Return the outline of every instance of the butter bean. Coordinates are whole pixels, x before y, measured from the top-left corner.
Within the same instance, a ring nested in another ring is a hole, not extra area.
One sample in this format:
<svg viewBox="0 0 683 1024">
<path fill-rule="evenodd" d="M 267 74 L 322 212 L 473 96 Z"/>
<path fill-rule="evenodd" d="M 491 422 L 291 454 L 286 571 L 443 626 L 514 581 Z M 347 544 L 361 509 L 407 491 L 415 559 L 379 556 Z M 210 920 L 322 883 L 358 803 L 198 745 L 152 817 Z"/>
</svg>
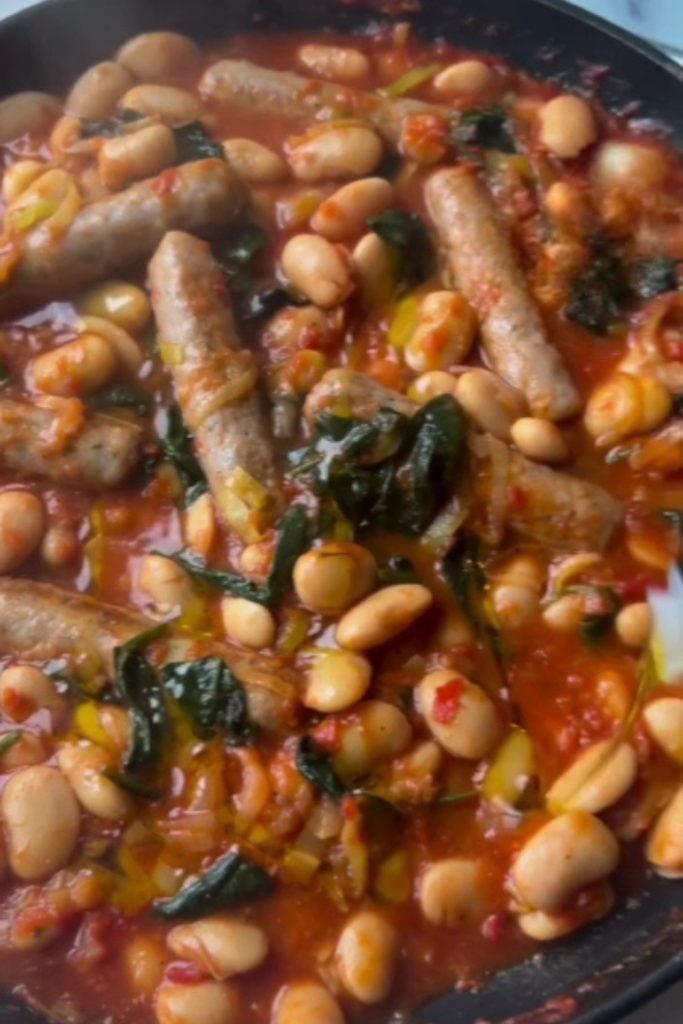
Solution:
<svg viewBox="0 0 683 1024">
<path fill-rule="evenodd" d="M 398 947 L 398 935 L 394 927 L 375 911 L 367 910 L 356 914 L 343 929 L 337 945 L 335 959 L 340 978 L 347 991 L 360 1002 L 366 1005 L 372 1005 L 380 1002 L 388 996 L 392 986 Z"/>
<path fill-rule="evenodd" d="M 367 176 L 372 173 L 381 161 L 383 150 L 382 142 L 377 134 L 369 128 L 361 125 L 345 125 L 335 127 L 333 122 L 328 125 L 317 126 L 305 135 L 290 141 L 288 159 L 296 179 L 310 183 L 334 179 L 349 179 Z"/>
<path fill-rule="evenodd" d="M 75 849 L 78 837 L 80 816 L 76 798 L 68 782 L 56 768 L 40 765 L 25 768 L 17 772 L 8 782 L 0 800 L 0 808 L 5 825 L 10 865 L 14 874 L 23 880 L 34 881 L 47 878 L 68 864 Z"/>
<path fill-rule="evenodd" d="M 328 989 L 316 982 L 298 982 L 281 989 L 275 1001 L 271 1018 L 271 1024 L 344 1024 L 344 1016 L 338 1003 Z"/>
<path fill-rule="evenodd" d="M 283 159 L 271 149 L 253 140 L 246 138 L 233 138 L 223 141 L 223 148 L 227 159 L 239 177 L 251 184 L 272 184 L 280 181 L 287 176 L 288 169 Z"/>
<path fill-rule="evenodd" d="M 262 929 L 254 925 L 224 916 L 210 918 L 174 927 L 167 936 L 167 943 L 171 951 L 178 957 L 195 964 L 217 980 L 224 980 L 235 975 L 245 973 L 259 966 L 266 958 L 268 951 L 267 938 Z"/>
<path fill-rule="evenodd" d="M 446 751 L 456 757 L 475 759 L 483 757 L 493 748 L 500 737 L 502 729 L 500 717 L 493 703 L 483 690 L 455 671 L 448 669 L 441 669 L 431 673 L 423 678 L 416 690 L 416 704 L 432 734 Z"/>
<path fill-rule="evenodd" d="M 483 905 L 482 881 L 480 866 L 476 861 L 463 858 L 449 858 L 437 862 L 429 866 L 419 881 L 419 901 L 425 919 L 433 925 L 453 927 L 462 921 L 476 918 L 481 912 Z"/>
<path fill-rule="evenodd" d="M 105 61 L 90 68 L 75 82 L 65 101 L 65 110 L 67 114 L 82 118 L 101 119 L 111 114 L 121 96 L 134 85 L 135 79 L 128 69 L 121 64 L 114 61 Z"/>
<path fill-rule="evenodd" d="M 143 33 L 127 41 L 119 50 L 116 56 L 117 61 L 123 65 L 139 80 L 145 82 L 154 82 L 177 74 L 200 63 L 202 58 L 201 50 L 190 38 L 177 33 L 165 31 Z"/>
<path fill-rule="evenodd" d="M 395 190 L 392 184 L 385 179 L 374 177 L 354 181 L 341 187 L 320 205 L 311 219 L 311 229 L 332 241 L 341 241 L 359 234 L 365 229 L 369 219 L 390 207 L 395 202 Z"/>
<path fill-rule="evenodd" d="M 344 259 L 340 251 L 324 238 L 313 234 L 300 234 L 289 240 L 282 253 L 281 260 L 282 270 L 291 283 L 316 305 L 326 309 L 341 305 L 352 289 L 350 270 L 348 261 Z"/>
<path fill-rule="evenodd" d="M 387 643 L 406 629 L 424 614 L 433 602 L 433 596 L 427 588 L 419 584 L 397 584 L 375 592 L 347 612 L 337 624 L 336 639 L 340 646 L 350 650 L 361 651 Z"/>
<path fill-rule="evenodd" d="M 609 740 L 594 744 L 583 751 L 570 767 L 557 778 L 546 794 L 547 807 L 554 813 L 572 809 L 576 809 L 595 814 L 599 813 L 616 803 L 626 794 L 635 781 L 638 767 L 635 751 L 629 744 L 623 743 L 613 748 L 613 742 Z"/>
</svg>

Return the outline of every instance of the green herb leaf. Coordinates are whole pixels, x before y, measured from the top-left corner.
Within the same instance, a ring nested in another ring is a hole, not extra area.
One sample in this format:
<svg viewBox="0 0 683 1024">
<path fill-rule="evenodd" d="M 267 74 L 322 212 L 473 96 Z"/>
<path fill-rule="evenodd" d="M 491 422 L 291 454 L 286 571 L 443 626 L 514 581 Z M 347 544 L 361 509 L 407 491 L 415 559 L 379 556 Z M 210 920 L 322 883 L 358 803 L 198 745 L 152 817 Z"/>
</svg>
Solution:
<svg viewBox="0 0 683 1024">
<path fill-rule="evenodd" d="M 640 262 L 631 266 L 629 274 L 629 284 L 633 293 L 642 300 L 651 300 L 659 295 L 676 290 L 678 286 L 677 262 L 670 259 L 663 258 Z"/>
<path fill-rule="evenodd" d="M 486 581 L 479 557 L 479 543 L 476 537 L 470 534 L 463 534 L 442 561 L 441 572 L 458 601 L 463 612 L 474 622 L 478 619 L 482 593 Z"/>
<path fill-rule="evenodd" d="M 602 614 L 590 614 L 585 616 L 580 624 L 580 633 L 585 644 L 590 648 L 595 648 L 600 646 L 608 637 L 612 630 L 614 624 L 615 616 L 615 612 L 609 612 Z"/>
<path fill-rule="evenodd" d="M 279 604 L 289 588 L 294 565 L 298 557 L 307 550 L 309 539 L 308 519 L 305 508 L 300 505 L 293 505 L 283 518 L 278 534 L 278 538 L 268 579 L 263 585 L 256 584 L 235 573 L 208 568 L 196 554 L 188 552 L 165 555 L 173 560 L 195 578 L 211 586 L 269 607 Z"/>
<path fill-rule="evenodd" d="M 0 738 L 0 756 L 1 756 L 8 752 L 21 739 L 22 735 L 21 730 L 15 730 L 1 735 Z"/>
<path fill-rule="evenodd" d="M 134 637 L 124 645 L 114 650 L 115 679 L 115 691 L 118 698 L 130 708 L 132 723 L 131 742 L 124 758 L 124 769 L 131 774 L 159 767 L 161 759 L 166 723 L 164 700 L 155 672 L 143 653 L 143 649 L 164 632 L 166 625 L 161 624 Z"/>
<path fill-rule="evenodd" d="M 11 375 L 9 369 L 6 364 L 2 361 L 0 361 L 0 386 L 4 386 L 5 384 L 9 383 L 11 379 Z"/>
<path fill-rule="evenodd" d="M 214 256 L 227 278 L 231 292 L 242 295 L 253 285 L 253 263 L 268 242 L 268 236 L 264 229 L 257 224 L 252 223 L 233 230 L 231 234 L 214 245 Z"/>
<path fill-rule="evenodd" d="M 128 772 L 118 770 L 112 767 L 107 767 L 102 771 L 102 775 L 117 786 L 135 797 L 149 801 L 160 799 L 163 794 L 161 789 L 147 785 Z"/>
<path fill-rule="evenodd" d="M 273 891 L 274 884 L 272 879 L 263 868 L 238 853 L 232 853 L 217 862 L 211 869 L 191 884 L 186 886 L 174 897 L 154 904 L 154 914 L 168 920 L 178 920 L 200 918 L 216 912 L 249 902 L 268 895 Z"/>
<path fill-rule="evenodd" d="M 498 151 L 511 154 L 517 151 L 512 124 L 506 111 L 500 105 L 487 107 L 473 108 L 463 112 L 451 133 L 451 139 L 456 148 L 471 147 Z"/>
<path fill-rule="evenodd" d="M 396 265 L 396 277 L 399 282 L 408 287 L 412 287 L 428 279 L 434 270 L 435 261 L 433 245 L 427 227 L 417 214 L 395 209 L 387 211 L 368 220 L 368 227 L 382 238 L 392 251 Z"/>
<path fill-rule="evenodd" d="M 137 111 L 124 108 L 111 118 L 102 120 L 86 118 L 81 118 L 81 134 L 84 139 L 97 138 L 113 138 L 122 134 L 126 126 L 143 119 L 144 115 Z"/>
<path fill-rule="evenodd" d="M 193 661 L 166 665 L 162 671 L 162 678 L 166 690 L 188 715 L 195 730 L 200 736 L 208 736 L 219 730 L 226 731 L 230 745 L 242 746 L 252 742 L 255 732 L 249 720 L 247 700 L 243 686 L 223 661 L 216 656 Z"/>
<path fill-rule="evenodd" d="M 207 490 L 208 486 L 204 472 L 194 453 L 193 437 L 183 422 L 182 415 L 177 405 L 172 405 L 169 411 L 166 437 L 162 439 L 162 446 L 165 456 L 174 466 L 186 490 L 186 502 L 189 504 Z"/>
<path fill-rule="evenodd" d="M 239 316 L 244 321 L 258 321 L 272 317 L 282 309 L 289 305 L 297 305 L 297 303 L 286 289 L 279 285 L 270 283 L 255 288 L 243 296 L 238 307 Z"/>
<path fill-rule="evenodd" d="M 414 565 L 410 559 L 402 556 L 395 556 L 389 560 L 385 567 L 379 568 L 378 577 L 379 581 L 382 586 L 389 586 L 398 584 L 413 583 L 419 582 L 419 578 Z"/>
<path fill-rule="evenodd" d="M 334 770 L 331 757 L 319 749 L 311 737 L 307 736 L 301 739 L 296 756 L 296 766 L 301 775 L 314 785 L 318 789 L 331 796 L 336 800 L 340 800 L 350 792 L 349 788 L 343 783 Z"/>
<path fill-rule="evenodd" d="M 151 397 L 143 392 L 122 386 L 95 393 L 86 399 L 86 403 L 89 409 L 97 411 L 115 408 L 129 408 L 133 410 L 139 415 L 145 415 L 150 411 L 152 404 Z"/>
<path fill-rule="evenodd" d="M 588 268 L 581 272 L 573 283 L 571 295 L 565 311 L 567 317 L 593 333 L 604 334 L 622 318 L 624 302 L 629 298 L 628 276 L 625 265 L 602 240 L 594 242 L 592 259 Z"/>
<path fill-rule="evenodd" d="M 380 527 L 415 535 L 422 533 L 431 521 L 450 489 L 463 456 L 465 432 L 463 412 L 455 399 L 447 394 L 432 400 L 410 419 L 388 409 L 381 409 L 373 423 L 326 414 L 317 418 L 315 434 L 311 445 L 289 454 L 294 476 L 306 476 L 318 497 L 332 500 L 354 527 L 369 526 Z"/>
<path fill-rule="evenodd" d="M 173 132 L 175 139 L 179 165 L 209 158 L 224 158 L 224 151 L 222 145 L 211 138 L 200 121 L 194 121 L 174 127 Z"/>
<path fill-rule="evenodd" d="M 435 798 L 432 804 L 438 806 L 453 805 L 457 805 L 463 803 L 470 802 L 477 799 L 479 794 L 474 790 L 461 792 L 445 793 Z"/>
</svg>

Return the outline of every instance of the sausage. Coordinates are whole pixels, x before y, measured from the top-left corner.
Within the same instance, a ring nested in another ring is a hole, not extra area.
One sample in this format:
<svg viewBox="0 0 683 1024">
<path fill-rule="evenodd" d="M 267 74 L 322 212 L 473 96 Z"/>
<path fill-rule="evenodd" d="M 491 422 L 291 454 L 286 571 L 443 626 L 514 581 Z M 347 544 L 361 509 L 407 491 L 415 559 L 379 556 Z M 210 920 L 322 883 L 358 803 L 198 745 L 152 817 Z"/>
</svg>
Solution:
<svg viewBox="0 0 683 1024">
<path fill-rule="evenodd" d="M 60 484 L 90 490 L 101 490 L 119 485 L 139 462 L 143 435 L 140 427 L 128 421 L 101 414 L 86 414 L 72 436 L 65 427 L 63 443 L 58 439 L 61 425 L 59 410 L 22 400 L 0 398 L 0 467 L 24 476 L 46 477 Z"/>
<path fill-rule="evenodd" d="M 476 503 L 484 509 L 475 509 L 478 524 L 493 543 L 499 543 L 504 524 L 534 541 L 561 549 L 584 549 L 599 550 L 605 547 L 621 518 L 621 506 L 611 495 L 595 484 L 533 462 L 489 434 L 481 434 L 471 430 L 468 437 L 471 462 L 468 482 Z M 318 414 L 325 411 L 372 421 L 381 408 L 390 408 L 405 415 L 412 415 L 419 407 L 409 399 L 384 387 L 362 373 L 346 369 L 328 371 L 308 395 L 304 411 L 310 425 Z M 500 510 L 492 518 L 487 511 L 500 505 Z"/>
<path fill-rule="evenodd" d="M 472 169 L 460 167 L 441 170 L 433 174 L 427 182 L 425 192 L 428 209 L 440 237 L 454 281 L 478 313 L 485 347 L 493 368 L 507 381 L 524 393 L 535 416 L 556 420 L 576 414 L 580 404 L 579 395 L 559 354 L 550 344 L 540 315 L 530 294 L 507 233 L 499 218 L 495 205 L 484 184 Z"/>
<path fill-rule="evenodd" d="M 314 118 L 318 121 L 328 118 L 358 118 L 368 121 L 391 146 L 399 143 L 404 120 L 411 115 L 433 114 L 447 121 L 455 116 L 454 111 L 410 98 L 390 99 L 382 95 L 332 83 L 303 77 L 292 73 L 263 68 L 247 62 L 225 59 L 208 68 L 200 82 L 200 91 L 204 97 L 222 105 L 231 105 L 291 118 Z"/>
<path fill-rule="evenodd" d="M 475 495 L 487 511 L 500 502 L 500 518 L 519 534 L 544 545 L 566 550 L 604 550 L 622 517 L 622 506 L 607 492 L 595 484 L 529 460 L 491 435 L 470 435 L 470 447 L 475 469 L 473 480 Z M 495 526 L 488 536 L 492 543 L 498 543 L 501 538 Z"/>
<path fill-rule="evenodd" d="M 129 274 L 132 267 L 149 257 L 168 230 L 178 228 L 209 236 L 229 224 L 240 210 L 244 199 L 243 187 L 226 162 L 216 159 L 208 159 L 165 171 L 159 176 L 137 184 L 124 191 L 84 206 L 61 236 L 53 237 L 37 228 L 25 238 L 20 260 L 7 285 L 0 289 L 0 318 L 6 318 L 49 300 L 66 296 L 90 284 L 124 271 Z"/>
<path fill-rule="evenodd" d="M 70 592 L 50 584 L 3 576 L 0 580 L 0 653 L 37 661 L 65 658 L 70 670 L 90 683 L 113 677 L 113 650 L 156 624 L 134 611 L 98 602 L 88 595 Z M 251 654 L 232 646 L 204 639 L 194 640 L 172 635 L 159 641 L 161 664 L 215 655 L 223 658 L 245 687 L 250 716 L 255 724 L 271 731 L 287 729 L 293 724 L 296 704 L 296 676 L 282 657 Z"/>
<path fill-rule="evenodd" d="M 173 231 L 165 236 L 150 264 L 152 300 L 164 358 L 173 380 L 175 395 L 187 424 L 194 434 L 198 459 L 205 471 L 222 521 L 248 542 L 257 541 L 273 518 L 277 503 L 274 496 L 277 481 L 272 444 L 259 394 L 255 391 L 256 371 L 252 355 L 240 347 L 223 277 L 206 244 L 188 234 Z"/>
</svg>

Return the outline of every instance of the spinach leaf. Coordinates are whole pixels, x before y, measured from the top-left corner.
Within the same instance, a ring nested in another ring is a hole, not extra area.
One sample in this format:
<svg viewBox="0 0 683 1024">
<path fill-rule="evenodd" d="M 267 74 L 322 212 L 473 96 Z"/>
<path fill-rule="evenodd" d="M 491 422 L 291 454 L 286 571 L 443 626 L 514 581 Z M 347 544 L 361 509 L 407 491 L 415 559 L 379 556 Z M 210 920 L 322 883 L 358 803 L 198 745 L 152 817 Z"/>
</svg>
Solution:
<svg viewBox="0 0 683 1024">
<path fill-rule="evenodd" d="M 314 785 L 318 789 L 339 801 L 350 792 L 349 788 L 343 783 L 334 770 L 330 756 L 320 750 L 311 737 L 307 736 L 301 739 L 296 756 L 296 766 L 301 775 Z"/>
<path fill-rule="evenodd" d="M 265 584 L 256 584 L 235 573 L 208 568 L 200 558 L 193 553 L 188 552 L 165 555 L 173 560 L 195 578 L 211 586 L 269 607 L 280 603 L 290 586 L 293 568 L 297 558 L 308 549 L 308 519 L 305 508 L 300 505 L 293 505 L 284 517 L 279 532 L 270 572 Z"/>
<path fill-rule="evenodd" d="M 565 310 L 566 316 L 586 329 L 597 334 L 604 334 L 622 317 L 623 305 L 629 294 L 628 279 L 626 269 L 622 261 L 603 243 L 599 241 L 594 243 L 592 260 L 587 268 L 577 276 L 573 283 L 570 298 Z"/>
<path fill-rule="evenodd" d="M 124 108 L 111 118 L 102 120 L 86 118 L 81 118 L 81 134 L 84 139 L 97 138 L 113 138 L 123 134 L 122 129 L 136 121 L 143 119 L 143 115 L 138 111 Z"/>
<path fill-rule="evenodd" d="M 230 745 L 240 746 L 248 744 L 253 739 L 254 731 L 249 719 L 246 695 L 243 686 L 223 661 L 216 656 L 193 661 L 166 665 L 162 671 L 162 679 L 167 692 L 174 698 L 187 714 L 196 732 L 201 736 L 211 735 L 217 730 L 223 730 L 228 733 Z"/>
<path fill-rule="evenodd" d="M 289 305 L 296 305 L 297 303 L 286 289 L 277 284 L 269 283 L 256 288 L 246 293 L 241 300 L 238 307 L 238 312 L 241 319 L 248 322 L 262 320 L 273 316 L 282 309 Z"/>
<path fill-rule="evenodd" d="M 166 724 L 164 700 L 155 672 L 143 653 L 144 648 L 164 632 L 166 624 L 160 624 L 138 635 L 114 651 L 115 681 L 115 691 L 118 698 L 129 707 L 132 722 L 131 741 L 124 758 L 124 769 L 131 774 L 158 767 L 161 760 Z"/>
<path fill-rule="evenodd" d="M 121 386 L 98 392 L 90 396 L 86 401 L 88 408 L 97 411 L 113 408 L 130 408 L 141 416 L 149 413 L 152 405 L 151 397 L 143 392 L 134 389 Z"/>
<path fill-rule="evenodd" d="M 450 488 L 463 455 L 465 431 L 462 410 L 452 395 L 442 395 L 432 400 L 410 419 L 389 409 L 382 409 L 371 423 L 360 420 L 325 414 L 317 418 L 315 435 L 310 445 L 290 454 L 290 462 L 294 476 L 306 476 L 318 497 L 332 500 L 354 527 L 375 526 L 415 535 L 425 530 Z"/>
<path fill-rule="evenodd" d="M 640 262 L 631 266 L 629 274 L 629 284 L 632 292 L 639 298 L 643 300 L 650 300 L 661 294 L 676 290 L 678 286 L 677 264 L 675 260 L 663 258 Z"/>
<path fill-rule="evenodd" d="M 485 583 L 485 578 L 479 557 L 479 544 L 475 536 L 468 534 L 463 534 L 442 561 L 441 573 L 453 592 L 463 612 L 472 620 L 478 619 L 481 596 Z"/>
<path fill-rule="evenodd" d="M 455 148 L 470 147 L 494 150 L 511 154 L 517 152 L 512 125 L 507 113 L 501 106 L 488 106 L 490 107 L 473 108 L 463 112 L 459 120 L 451 130 L 451 140 Z"/>
<path fill-rule="evenodd" d="M 238 853 L 231 853 L 217 862 L 211 869 L 191 884 L 185 887 L 175 897 L 154 903 L 154 914 L 168 920 L 180 920 L 201 917 L 269 895 L 275 886 L 272 879 L 263 868 Z"/>
<path fill-rule="evenodd" d="M 659 512 L 660 517 L 664 520 L 671 526 L 677 530 L 683 537 L 683 510 L 673 509 L 664 509 Z"/>
<path fill-rule="evenodd" d="M 250 223 L 236 229 L 227 237 L 214 245 L 214 255 L 227 279 L 231 292 L 241 295 L 253 285 L 253 263 L 266 244 L 269 236 L 258 224 Z"/>
<path fill-rule="evenodd" d="M 385 567 L 379 568 L 378 579 L 382 586 L 389 586 L 398 584 L 419 582 L 419 578 L 414 565 L 410 559 L 402 556 L 395 556 L 389 560 Z"/>
<path fill-rule="evenodd" d="M 598 647 L 606 640 L 610 633 L 614 624 L 615 616 L 614 612 L 586 615 L 582 620 L 579 627 L 582 638 L 586 646 L 592 649 Z"/>
<path fill-rule="evenodd" d="M 152 800 L 160 799 L 163 794 L 161 789 L 144 783 L 130 773 L 125 771 L 120 771 L 112 767 L 106 767 L 102 772 L 103 776 L 119 787 L 137 798 L 151 801 Z"/>
<path fill-rule="evenodd" d="M 2 756 L 18 743 L 22 736 L 21 730 L 15 730 L 1 735 L 0 738 L 0 756 Z"/>
<path fill-rule="evenodd" d="M 182 164 L 193 162 L 209 158 L 224 158 L 224 151 L 222 145 L 212 139 L 200 121 L 195 121 L 173 127 L 173 132 L 175 139 L 178 156 L 177 163 Z"/>
<path fill-rule="evenodd" d="M 672 415 L 679 417 L 683 416 L 683 392 L 673 396 L 672 399 L 673 400 Z"/>
<path fill-rule="evenodd" d="M 0 360 L 0 387 L 10 382 L 11 376 L 9 369 L 5 363 Z"/>
<path fill-rule="evenodd" d="M 430 236 L 425 224 L 417 214 L 394 209 L 368 219 L 368 227 L 383 239 L 393 254 L 396 264 L 396 275 L 399 282 L 408 287 L 412 287 L 428 279 L 433 272 L 435 263 L 434 252 Z"/>
<path fill-rule="evenodd" d="M 207 490 L 208 486 L 204 472 L 194 453 L 192 435 L 184 423 L 179 407 L 174 404 L 169 410 L 166 436 L 162 440 L 162 446 L 165 456 L 174 466 L 186 490 L 186 503 L 189 504 Z"/>
</svg>

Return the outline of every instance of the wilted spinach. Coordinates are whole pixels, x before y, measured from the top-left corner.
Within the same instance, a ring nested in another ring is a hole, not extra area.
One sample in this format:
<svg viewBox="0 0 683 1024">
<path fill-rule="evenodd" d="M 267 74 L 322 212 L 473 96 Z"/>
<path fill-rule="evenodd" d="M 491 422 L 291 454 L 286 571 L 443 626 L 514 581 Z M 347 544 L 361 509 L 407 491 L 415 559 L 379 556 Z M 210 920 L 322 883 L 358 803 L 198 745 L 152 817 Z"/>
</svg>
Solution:
<svg viewBox="0 0 683 1024">
<path fill-rule="evenodd" d="M 165 689 L 187 714 L 197 734 L 201 736 L 209 736 L 218 730 L 227 733 L 229 745 L 244 746 L 253 740 L 254 730 L 249 719 L 246 695 L 243 686 L 222 659 L 215 656 L 188 662 L 174 663 L 165 666 L 162 671 L 162 678 Z"/>
<path fill-rule="evenodd" d="M 648 261 L 637 262 L 630 267 L 629 278 L 629 285 L 635 296 L 642 300 L 650 300 L 661 294 L 676 290 L 678 286 L 677 262 L 670 259 L 662 258 Z"/>
<path fill-rule="evenodd" d="M 385 566 L 380 568 L 378 572 L 378 580 L 382 586 L 389 586 L 398 584 L 413 583 L 419 582 L 419 578 L 414 565 L 410 559 L 402 556 L 395 556 L 389 560 Z"/>
<path fill-rule="evenodd" d="M 81 118 L 81 134 L 84 139 L 97 138 L 113 138 L 121 135 L 126 127 L 139 120 L 143 119 L 143 115 L 139 112 L 131 109 L 124 108 L 111 118 L 102 120 L 86 118 Z"/>
<path fill-rule="evenodd" d="M 166 556 L 171 558 L 195 578 L 206 584 L 269 607 L 279 604 L 289 588 L 294 564 L 299 556 L 307 550 L 309 537 L 308 515 L 302 505 L 293 505 L 284 516 L 280 528 L 269 576 L 264 584 L 256 584 L 235 573 L 208 568 L 196 555 L 186 552 Z"/>
<path fill-rule="evenodd" d="M 186 886 L 174 897 L 154 904 L 154 914 L 168 920 L 191 919 L 204 916 L 269 895 L 273 891 L 274 883 L 270 875 L 261 867 L 238 853 L 231 853 L 217 862 L 211 869 L 191 884 Z"/>
<path fill-rule="evenodd" d="M 372 422 L 324 414 L 317 418 L 315 434 L 311 445 L 290 454 L 290 462 L 294 475 L 308 478 L 314 491 L 319 497 L 332 500 L 354 527 L 371 526 L 417 535 L 426 529 L 451 487 L 463 455 L 465 434 L 464 419 L 461 408 L 451 395 L 436 397 L 410 418 L 389 409 L 382 409 Z"/>
<path fill-rule="evenodd" d="M 586 646 L 590 648 L 595 648 L 601 645 L 608 637 L 613 627 L 615 619 L 615 612 L 607 612 L 599 614 L 588 614 L 581 621 L 579 627 L 581 636 Z"/>
<path fill-rule="evenodd" d="M 244 321 L 257 321 L 272 317 L 283 308 L 289 305 L 297 305 L 296 301 L 284 287 L 270 282 L 247 291 L 240 299 L 238 307 L 239 316 Z"/>
<path fill-rule="evenodd" d="M 593 333 L 603 334 L 623 316 L 624 304 L 630 293 L 626 268 L 621 259 L 617 256 L 602 242 L 595 242 L 591 261 L 587 268 L 581 272 L 573 282 L 570 298 L 565 310 L 567 317 Z"/>
<path fill-rule="evenodd" d="M 412 287 L 428 279 L 433 272 L 435 260 L 433 247 L 429 233 L 423 221 L 417 214 L 394 209 L 368 219 L 368 227 L 382 238 L 392 252 L 396 267 L 396 278 L 401 285 Z"/>
<path fill-rule="evenodd" d="M 480 562 L 479 543 L 476 537 L 470 534 L 462 534 L 441 562 L 441 573 L 453 592 L 463 612 L 472 620 L 478 619 L 485 582 L 485 576 Z"/>
<path fill-rule="evenodd" d="M 141 775 L 144 785 L 146 773 L 158 769 L 161 763 L 166 724 L 165 704 L 155 671 L 145 656 L 144 649 L 165 631 L 164 623 L 138 635 L 114 651 L 115 674 L 114 685 L 116 697 L 129 708 L 131 715 L 131 740 L 123 762 L 124 773 L 135 779 Z"/>
<path fill-rule="evenodd" d="M 512 125 L 507 112 L 501 106 L 487 106 L 464 111 L 451 130 L 449 138 L 455 149 L 479 148 L 498 151 L 511 154 L 517 151 Z"/>
<path fill-rule="evenodd" d="M 312 737 L 306 736 L 301 739 L 296 756 L 296 766 L 301 775 L 314 785 L 319 790 L 331 796 L 336 800 L 341 799 L 351 791 L 341 780 L 335 772 L 330 756 L 319 749 Z"/>
<path fill-rule="evenodd" d="M 209 158 L 224 158 L 224 151 L 222 145 L 211 138 L 200 121 L 195 121 L 173 127 L 173 131 L 178 156 L 177 163 L 182 164 L 193 162 Z"/>
<path fill-rule="evenodd" d="M 162 446 L 165 456 L 174 466 L 186 490 L 186 503 L 189 504 L 206 491 L 208 486 L 204 472 L 194 453 L 193 440 L 191 433 L 185 425 L 179 407 L 174 404 L 169 409 L 166 435 L 162 440 Z"/>
<path fill-rule="evenodd" d="M 214 244 L 213 251 L 216 259 L 227 279 L 231 292 L 239 296 L 244 294 L 252 286 L 254 276 L 253 263 L 266 244 L 269 236 L 258 224 L 250 223 L 235 229 L 227 236 Z"/>
<path fill-rule="evenodd" d="M 120 386 L 96 393 L 87 398 L 86 403 L 91 410 L 99 411 L 114 408 L 127 408 L 131 409 L 141 416 L 148 413 L 152 405 L 151 397 L 145 393 L 131 388 Z"/>
<path fill-rule="evenodd" d="M 21 730 L 15 730 L 1 735 L 0 738 L 0 756 L 2 756 L 18 743 L 22 736 Z"/>
</svg>

